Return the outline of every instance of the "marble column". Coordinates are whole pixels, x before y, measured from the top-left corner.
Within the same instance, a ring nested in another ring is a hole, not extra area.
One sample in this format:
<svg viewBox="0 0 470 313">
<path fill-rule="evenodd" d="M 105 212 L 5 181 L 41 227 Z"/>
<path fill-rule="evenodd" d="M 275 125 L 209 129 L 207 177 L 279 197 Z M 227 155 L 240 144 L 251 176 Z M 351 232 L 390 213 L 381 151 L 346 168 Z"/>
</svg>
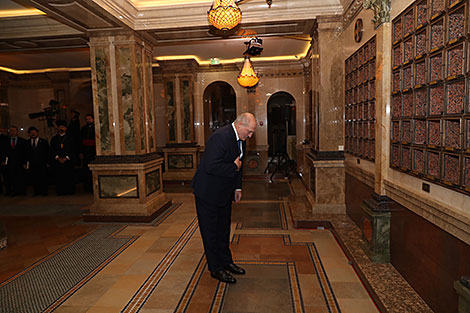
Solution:
<svg viewBox="0 0 470 313">
<path fill-rule="evenodd" d="M 172 61 L 160 61 L 159 63 L 163 81 L 166 105 L 167 138 L 167 143 L 163 150 L 165 158 L 165 167 L 164 180 L 172 181 L 190 181 L 194 175 L 197 168 L 200 146 L 195 142 L 194 129 L 194 87 L 196 79 L 195 76 L 199 66 L 195 60 L 174 60 Z"/>
<path fill-rule="evenodd" d="M 342 48 L 332 49 L 332 46 L 342 47 L 342 41 L 337 31 L 342 22 L 320 19 L 314 38 L 312 49 L 314 56 L 312 60 L 312 71 L 313 123 L 313 138 L 312 151 L 308 154 L 307 164 L 309 168 L 309 187 L 308 197 L 312 205 L 313 213 L 339 213 L 344 214 L 346 210 L 345 203 L 345 179 L 343 146 L 344 142 L 343 120 L 344 74 L 343 68 L 344 60 L 344 55 Z"/>
<path fill-rule="evenodd" d="M 90 166 L 93 173 L 94 191 L 94 202 L 90 207 L 90 212 L 84 215 L 86 221 L 123 221 L 148 222 L 154 219 L 170 202 L 162 190 L 162 170 L 163 158 L 156 153 L 154 108 L 152 86 L 152 46 L 134 33 L 123 35 L 90 37 L 90 44 L 94 113 L 95 117 L 97 158 Z"/>
<path fill-rule="evenodd" d="M 380 24 L 376 30 L 376 42 L 377 46 L 376 61 L 376 119 L 375 174 L 374 191 L 370 199 L 364 200 L 362 205 L 363 213 L 363 220 L 362 229 L 364 242 L 363 249 L 373 262 L 380 262 L 378 263 L 390 262 L 390 210 L 388 205 L 391 201 L 385 194 L 385 188 L 384 183 L 388 170 L 389 165 L 390 133 L 390 105 L 391 89 L 390 85 L 391 69 L 391 22 L 385 22 Z"/>
</svg>

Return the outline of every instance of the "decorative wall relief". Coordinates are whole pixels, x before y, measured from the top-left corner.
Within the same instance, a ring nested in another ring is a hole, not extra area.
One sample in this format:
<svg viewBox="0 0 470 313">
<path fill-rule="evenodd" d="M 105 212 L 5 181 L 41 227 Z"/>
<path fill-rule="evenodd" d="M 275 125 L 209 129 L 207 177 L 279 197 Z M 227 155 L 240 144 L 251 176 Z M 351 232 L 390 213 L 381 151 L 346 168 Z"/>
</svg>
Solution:
<svg viewBox="0 0 470 313">
<path fill-rule="evenodd" d="M 100 198 L 138 198 L 138 184 L 137 175 L 122 175 L 104 176 L 98 176 L 99 190 L 99 194 Z"/>
<path fill-rule="evenodd" d="M 168 154 L 168 169 L 193 169 L 194 167 L 193 160 L 193 156 L 190 154 L 186 155 L 176 154 Z"/>
<path fill-rule="evenodd" d="M 159 190 L 160 190 L 161 186 L 160 181 L 160 169 L 158 169 L 151 172 L 145 174 L 146 192 L 146 196 L 148 196 L 153 193 Z"/>
<path fill-rule="evenodd" d="M 364 0 L 363 3 L 363 8 L 368 9 L 372 9 L 374 12 L 374 17 L 372 21 L 374 22 L 376 28 L 382 24 L 383 23 L 390 22 L 390 9 L 391 1 L 389 0 Z M 402 28 L 401 24 L 399 28 Z"/>
<path fill-rule="evenodd" d="M 107 71 L 106 50 L 103 48 L 95 48 L 95 60 L 97 87 L 97 103 L 99 115 L 98 117 L 100 129 L 99 130 L 101 151 L 106 152 L 110 151 L 111 149 L 110 129 L 109 120 L 108 99 L 107 92 Z"/>
<path fill-rule="evenodd" d="M 119 66 L 120 72 L 121 94 L 121 102 L 123 118 L 124 146 L 127 151 L 135 151 L 134 114 L 133 104 L 132 83 L 131 54 L 131 48 L 119 48 Z"/>
<path fill-rule="evenodd" d="M 144 119 L 145 121 L 145 115 L 143 93 L 143 79 L 142 60 L 142 56 L 141 52 L 137 49 L 136 54 L 137 79 L 138 85 L 137 89 L 138 93 L 138 100 L 139 112 L 140 112 L 139 116 L 140 134 L 139 133 L 140 141 L 140 150 L 145 150 L 145 143 L 146 133 Z"/>
</svg>

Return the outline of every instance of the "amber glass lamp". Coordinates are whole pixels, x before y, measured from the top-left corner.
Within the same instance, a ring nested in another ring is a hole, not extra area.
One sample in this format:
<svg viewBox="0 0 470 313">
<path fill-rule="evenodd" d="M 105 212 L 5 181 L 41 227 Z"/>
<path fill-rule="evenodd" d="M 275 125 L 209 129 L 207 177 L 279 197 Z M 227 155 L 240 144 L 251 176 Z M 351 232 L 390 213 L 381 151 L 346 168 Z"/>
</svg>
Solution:
<svg viewBox="0 0 470 313">
<path fill-rule="evenodd" d="M 249 57 L 245 56 L 244 64 L 242 69 L 240 73 L 237 78 L 238 83 L 243 87 L 249 88 L 254 86 L 258 83 L 259 79 L 259 78 L 254 71 L 252 64 Z"/>
<path fill-rule="evenodd" d="M 214 0 L 213 4 L 208 12 L 208 19 L 211 24 L 218 29 L 225 31 L 227 31 L 233 28 L 240 23 L 242 13 L 240 9 L 234 0 Z"/>
</svg>

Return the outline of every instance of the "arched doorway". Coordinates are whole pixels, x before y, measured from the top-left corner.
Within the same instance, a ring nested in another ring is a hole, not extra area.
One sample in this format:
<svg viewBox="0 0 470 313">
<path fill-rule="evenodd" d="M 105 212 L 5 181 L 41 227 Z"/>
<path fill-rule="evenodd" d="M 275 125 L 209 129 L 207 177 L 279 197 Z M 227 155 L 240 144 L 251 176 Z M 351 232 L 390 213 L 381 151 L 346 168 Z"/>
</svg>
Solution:
<svg viewBox="0 0 470 313">
<path fill-rule="evenodd" d="M 277 92 L 270 97 L 267 104 L 268 116 L 268 142 L 269 148 L 268 153 L 269 157 L 279 153 L 288 153 L 290 158 L 294 158 L 296 131 L 296 120 L 295 107 L 296 103 L 294 97 L 290 94 L 286 92 Z"/>
<path fill-rule="evenodd" d="M 210 84 L 205 90 L 203 95 L 204 107 L 204 136 L 206 141 L 211 133 L 217 129 L 234 121 L 236 117 L 236 97 L 235 92 L 231 85 L 222 81 L 218 81 Z"/>
</svg>

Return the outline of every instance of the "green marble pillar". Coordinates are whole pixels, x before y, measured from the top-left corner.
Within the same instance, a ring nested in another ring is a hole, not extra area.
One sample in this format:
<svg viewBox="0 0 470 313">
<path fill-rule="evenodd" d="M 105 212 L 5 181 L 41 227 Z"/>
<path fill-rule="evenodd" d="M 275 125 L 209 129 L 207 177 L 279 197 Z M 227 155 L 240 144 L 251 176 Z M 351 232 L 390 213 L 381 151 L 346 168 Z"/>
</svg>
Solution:
<svg viewBox="0 0 470 313">
<path fill-rule="evenodd" d="M 159 215 L 171 202 L 162 191 L 162 173 L 163 157 L 156 153 L 155 107 L 153 102 L 152 59 L 152 45 L 133 32 L 114 36 L 95 36 L 90 38 L 90 50 L 96 134 L 97 158 L 89 166 L 93 174 L 94 203 L 89 207 L 89 212 L 83 215 L 86 221 L 114 222 L 149 222 Z"/>
<path fill-rule="evenodd" d="M 379 263 L 390 263 L 390 220 L 391 214 L 388 206 L 389 200 L 386 196 L 380 196 L 373 192 L 371 199 L 363 201 L 362 208 L 363 212 L 362 225 L 362 236 L 364 243 L 362 247 L 365 252 L 371 260 L 371 261 Z"/>
<path fill-rule="evenodd" d="M 463 284 L 459 281 L 455 281 L 454 284 L 454 288 L 457 293 L 459 297 L 458 308 L 458 313 L 466 313 L 470 312 L 470 289 Z"/>
</svg>

